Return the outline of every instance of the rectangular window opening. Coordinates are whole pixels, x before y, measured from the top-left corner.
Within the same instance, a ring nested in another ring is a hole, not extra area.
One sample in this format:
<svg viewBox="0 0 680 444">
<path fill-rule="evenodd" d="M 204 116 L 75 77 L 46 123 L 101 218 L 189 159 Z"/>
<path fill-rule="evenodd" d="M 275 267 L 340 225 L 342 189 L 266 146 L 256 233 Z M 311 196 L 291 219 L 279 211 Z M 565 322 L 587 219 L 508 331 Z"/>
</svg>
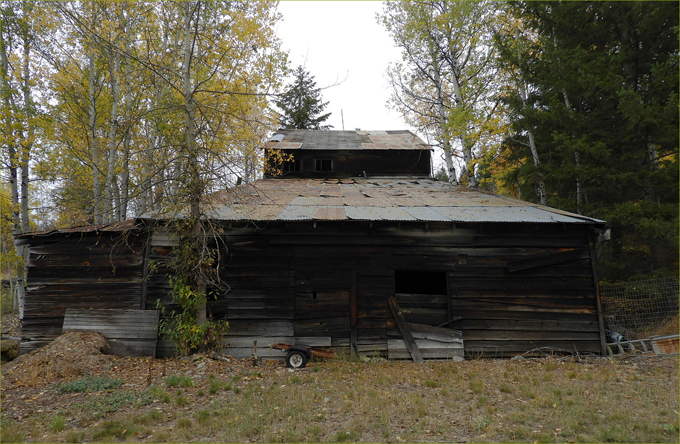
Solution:
<svg viewBox="0 0 680 444">
<path fill-rule="evenodd" d="M 291 155 L 290 159 L 283 162 L 282 165 L 282 171 L 285 172 L 297 172 L 301 171 L 302 161 L 296 159 Z"/>
<path fill-rule="evenodd" d="M 333 160 L 331 159 L 316 159 L 315 164 L 315 171 L 318 172 L 332 172 L 333 170 Z"/>
<path fill-rule="evenodd" d="M 447 295 L 447 281 L 446 272 L 442 271 L 399 270 L 395 270 L 395 293 L 412 294 Z"/>
</svg>

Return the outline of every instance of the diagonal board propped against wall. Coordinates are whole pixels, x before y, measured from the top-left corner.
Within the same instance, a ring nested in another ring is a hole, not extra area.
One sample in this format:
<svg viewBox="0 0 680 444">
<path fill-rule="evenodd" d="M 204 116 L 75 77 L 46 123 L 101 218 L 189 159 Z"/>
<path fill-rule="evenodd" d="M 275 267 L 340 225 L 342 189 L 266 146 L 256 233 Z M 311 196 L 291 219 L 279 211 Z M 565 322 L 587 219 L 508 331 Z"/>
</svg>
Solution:
<svg viewBox="0 0 680 444">
<path fill-rule="evenodd" d="M 411 331 L 400 309 L 397 300 L 393 297 L 389 297 L 389 305 L 397 325 L 414 362 L 423 363 L 424 359 L 411 333 Z"/>
</svg>

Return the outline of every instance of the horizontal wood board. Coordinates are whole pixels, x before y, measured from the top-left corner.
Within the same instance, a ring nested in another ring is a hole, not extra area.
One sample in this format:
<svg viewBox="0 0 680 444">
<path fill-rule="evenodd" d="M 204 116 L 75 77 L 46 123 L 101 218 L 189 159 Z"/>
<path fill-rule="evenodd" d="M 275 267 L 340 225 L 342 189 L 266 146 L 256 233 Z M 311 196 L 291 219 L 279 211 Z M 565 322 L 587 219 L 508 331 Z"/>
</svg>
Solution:
<svg viewBox="0 0 680 444">
<path fill-rule="evenodd" d="M 21 350 L 32 350 L 39 344 L 46 344 L 61 334 L 66 309 L 109 309 L 132 310 L 141 309 L 141 284 L 143 275 L 144 244 L 146 237 L 133 232 L 91 232 L 87 233 L 58 233 L 31 240 L 22 334 L 25 345 Z M 121 350 L 126 346 L 121 344 Z"/>
<path fill-rule="evenodd" d="M 159 313 L 154 310 L 125 310 L 67 309 L 64 318 L 62 334 L 70 331 L 87 332 L 97 332 L 103 334 L 108 339 L 112 354 L 119 356 L 155 356 L 158 331 Z"/>
</svg>

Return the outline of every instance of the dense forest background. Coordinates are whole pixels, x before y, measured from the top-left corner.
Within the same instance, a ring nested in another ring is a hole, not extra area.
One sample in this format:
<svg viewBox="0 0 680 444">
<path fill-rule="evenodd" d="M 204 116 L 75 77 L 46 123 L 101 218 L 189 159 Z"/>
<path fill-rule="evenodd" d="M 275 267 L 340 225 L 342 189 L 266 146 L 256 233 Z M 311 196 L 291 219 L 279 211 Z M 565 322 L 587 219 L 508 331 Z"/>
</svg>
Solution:
<svg viewBox="0 0 680 444">
<path fill-rule="evenodd" d="M 442 153 L 444 167 L 436 176 L 463 186 L 475 187 L 605 220 L 612 232 L 600 262 L 600 276 L 610 282 L 657 276 L 678 276 L 678 2 L 404 2 L 386 2 L 378 19 L 403 51 L 403 58 L 387 69 L 394 96 L 388 105 L 400 112 L 415 131 Z M 262 162 L 258 148 L 286 118 L 276 106 L 291 90 L 286 85 L 290 69 L 274 30 L 280 17 L 273 2 L 141 2 L 37 2 L 3 1 L 1 26 L 2 230 L 2 264 L 21 264 L 22 253 L 15 250 L 11 234 L 77 225 L 116 222 L 151 211 L 190 207 L 198 218 L 199 205 L 204 195 L 261 177 Z M 310 81 L 308 94 L 324 105 Z"/>
</svg>

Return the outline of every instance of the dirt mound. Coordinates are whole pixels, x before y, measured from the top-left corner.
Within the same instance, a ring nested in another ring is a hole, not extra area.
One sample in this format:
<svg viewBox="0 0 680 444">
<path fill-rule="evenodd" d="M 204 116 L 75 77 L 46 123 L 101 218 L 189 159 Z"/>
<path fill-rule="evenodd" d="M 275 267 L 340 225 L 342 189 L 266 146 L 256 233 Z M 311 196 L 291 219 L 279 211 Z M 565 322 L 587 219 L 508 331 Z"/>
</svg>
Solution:
<svg viewBox="0 0 680 444">
<path fill-rule="evenodd" d="M 0 324 L 2 332 L 2 340 L 0 345 L 2 362 L 14 359 L 19 356 L 20 348 L 20 341 L 11 338 L 19 338 L 21 335 L 21 330 L 19 316 L 13 312 L 3 312 L 1 317 Z"/>
<path fill-rule="evenodd" d="M 105 354 L 109 349 L 108 341 L 103 334 L 88 332 L 67 332 L 46 346 L 19 357 L 13 361 L 2 366 L 2 373 L 3 381 L 16 386 L 38 386 L 51 383 L 57 380 L 74 378 L 95 370 L 114 358 Z"/>
<path fill-rule="evenodd" d="M 1 317 L 0 324 L 2 336 L 6 336 L 17 337 L 21 334 L 20 322 L 18 314 L 13 312 L 3 312 Z"/>
</svg>

